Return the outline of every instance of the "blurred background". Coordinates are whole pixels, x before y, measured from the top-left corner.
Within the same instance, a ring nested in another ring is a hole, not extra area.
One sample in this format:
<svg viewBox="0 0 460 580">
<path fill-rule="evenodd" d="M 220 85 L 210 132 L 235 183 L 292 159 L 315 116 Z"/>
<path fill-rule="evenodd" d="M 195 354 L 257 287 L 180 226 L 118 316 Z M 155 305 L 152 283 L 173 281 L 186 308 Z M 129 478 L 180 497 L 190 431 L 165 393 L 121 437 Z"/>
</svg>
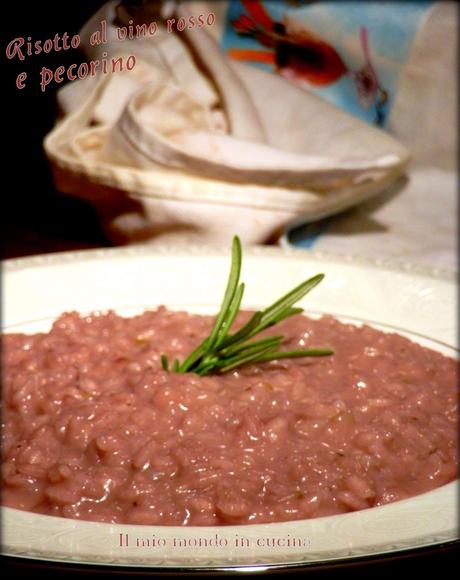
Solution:
<svg viewBox="0 0 460 580">
<path fill-rule="evenodd" d="M 82 35 L 81 49 L 7 59 L 4 49 L 7 138 L 5 205 L 2 250 L 4 258 L 51 252 L 138 243 L 224 243 L 237 232 L 247 244 L 277 243 L 285 246 L 413 261 L 452 268 L 456 266 L 457 211 L 457 78 L 458 6 L 451 2 L 334 2 L 234 0 L 227 2 L 161 2 L 150 0 L 118 0 L 110 2 L 73 3 L 60 12 L 51 2 L 7 4 L 4 48 L 15 37 L 45 40 L 63 32 Z M 51 81 L 43 93 L 40 89 L 40 71 L 104 58 L 137 56 L 133 71 L 91 77 L 59 85 Z M 157 22 L 156 34 L 118 42 L 116 29 Z M 108 26 L 108 41 L 99 45 L 90 40 L 104 19 Z M 14 79 L 24 70 L 28 76 L 25 89 L 17 90 Z M 198 27 L 198 16 L 212 14 L 214 18 Z M 194 26 L 179 26 L 195 16 Z"/>
<path fill-rule="evenodd" d="M 59 251 L 105 246 L 110 244 L 100 227 L 95 210 L 90 204 L 79 199 L 62 195 L 54 187 L 48 161 L 43 150 L 42 141 L 55 123 L 57 111 L 55 85 L 43 94 L 40 89 L 39 76 L 42 66 L 53 67 L 65 62 L 67 66 L 84 58 L 78 51 L 70 51 L 37 55 L 22 62 L 5 58 L 5 47 L 13 38 L 33 36 L 38 39 L 52 38 L 57 31 L 75 34 L 96 9 L 105 2 L 93 2 L 74 2 L 68 10 L 56 10 L 56 4 L 49 2 L 8 3 L 4 6 L 3 63 L 3 92 L 6 102 L 4 119 L 7 139 L 5 167 L 6 177 L 4 188 L 2 240 L 2 254 L 4 258 Z M 16 76 L 24 70 L 32 80 L 24 90 L 18 90 L 15 85 Z"/>
</svg>

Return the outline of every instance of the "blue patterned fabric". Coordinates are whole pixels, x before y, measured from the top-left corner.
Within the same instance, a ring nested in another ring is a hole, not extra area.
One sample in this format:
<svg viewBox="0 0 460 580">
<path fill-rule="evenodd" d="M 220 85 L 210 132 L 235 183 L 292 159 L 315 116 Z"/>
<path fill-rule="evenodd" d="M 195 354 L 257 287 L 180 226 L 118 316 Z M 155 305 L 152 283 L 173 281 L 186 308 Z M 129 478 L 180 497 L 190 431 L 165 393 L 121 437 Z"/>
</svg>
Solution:
<svg viewBox="0 0 460 580">
<path fill-rule="evenodd" d="M 311 91 L 348 112 L 372 124 L 384 127 L 398 88 L 398 77 L 406 59 L 420 20 L 433 3 L 432 1 L 384 2 L 301 1 L 295 2 L 272 0 L 257 1 L 251 0 L 252 5 L 259 6 L 275 24 L 274 29 L 265 34 L 267 28 L 251 16 L 248 2 L 241 0 L 231 0 L 227 15 L 225 30 L 221 44 L 223 50 L 231 56 L 236 54 L 236 58 L 282 75 L 306 90 Z M 287 63 L 298 46 L 294 67 Z M 270 54 L 275 63 L 259 62 L 263 56 L 270 60 Z M 325 78 L 315 77 L 315 71 L 326 74 Z M 330 74 L 327 79 L 328 66 Z"/>
</svg>

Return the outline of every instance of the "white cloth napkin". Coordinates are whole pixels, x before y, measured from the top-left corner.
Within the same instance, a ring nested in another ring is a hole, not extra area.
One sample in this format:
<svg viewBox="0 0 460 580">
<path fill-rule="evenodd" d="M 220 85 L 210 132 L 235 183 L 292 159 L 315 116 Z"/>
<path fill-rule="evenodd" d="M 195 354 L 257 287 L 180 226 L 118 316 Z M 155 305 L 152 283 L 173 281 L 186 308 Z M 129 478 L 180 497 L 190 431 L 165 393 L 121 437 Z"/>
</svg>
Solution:
<svg viewBox="0 0 460 580">
<path fill-rule="evenodd" d="M 132 71 L 94 77 L 70 83 L 59 91 L 59 102 L 64 116 L 45 140 L 45 150 L 53 166 L 57 186 L 64 192 L 84 197 L 96 205 L 109 232 L 128 241 L 154 238 L 166 232 L 186 231 L 209 241 L 224 241 L 238 232 L 247 243 L 263 242 L 295 217 L 304 216 L 311 219 L 340 212 L 380 192 L 404 172 L 410 157 L 407 148 L 387 133 L 374 128 L 277 76 L 227 59 L 210 33 L 203 28 L 193 28 L 180 35 L 168 32 L 160 26 L 156 36 L 120 43 L 115 36 L 117 2 L 108 2 L 83 28 L 81 36 L 88 60 L 100 59 L 103 51 L 113 56 L 136 54 L 136 66 Z M 108 22 L 108 43 L 101 46 L 90 46 L 89 38 L 102 19 Z M 175 5 L 177 16 L 187 16 L 198 8 L 191 2 Z"/>
<path fill-rule="evenodd" d="M 389 129 L 410 147 L 413 161 L 405 179 L 399 181 L 385 193 L 339 216 L 314 224 L 299 226 L 300 220 L 282 239 L 282 243 L 322 251 L 415 263 L 441 268 L 458 269 L 458 123 L 457 119 L 458 79 L 458 2 L 435 2 L 426 14 L 416 34 L 399 79 L 399 87 L 389 120 Z"/>
<path fill-rule="evenodd" d="M 393 262 L 409 262 L 437 268 L 456 270 L 458 266 L 457 244 L 458 236 L 458 202 L 457 197 L 458 187 L 457 176 L 455 172 L 436 167 L 419 165 L 412 168 L 407 178 L 398 182 L 387 192 L 343 214 L 320 223 L 302 226 L 287 233 L 282 240 L 283 245 L 293 244 L 299 247 L 345 255 L 358 255 L 382 259 L 389 259 Z"/>
</svg>

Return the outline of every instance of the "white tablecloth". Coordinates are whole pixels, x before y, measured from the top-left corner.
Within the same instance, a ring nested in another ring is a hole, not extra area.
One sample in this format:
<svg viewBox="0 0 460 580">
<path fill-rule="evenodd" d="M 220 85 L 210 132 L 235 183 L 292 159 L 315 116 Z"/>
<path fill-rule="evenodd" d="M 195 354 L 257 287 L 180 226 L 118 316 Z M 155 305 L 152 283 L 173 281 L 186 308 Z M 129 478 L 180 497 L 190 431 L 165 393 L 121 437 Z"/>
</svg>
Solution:
<svg viewBox="0 0 460 580">
<path fill-rule="evenodd" d="M 305 225 L 288 231 L 281 241 L 284 245 L 292 244 L 299 247 L 344 254 L 362 255 L 372 257 L 389 258 L 451 269 L 457 269 L 457 238 L 458 234 L 457 213 L 457 176 L 456 172 L 433 167 L 415 166 L 408 172 L 407 179 L 400 181 L 384 194 L 345 213 L 314 224 Z"/>
</svg>

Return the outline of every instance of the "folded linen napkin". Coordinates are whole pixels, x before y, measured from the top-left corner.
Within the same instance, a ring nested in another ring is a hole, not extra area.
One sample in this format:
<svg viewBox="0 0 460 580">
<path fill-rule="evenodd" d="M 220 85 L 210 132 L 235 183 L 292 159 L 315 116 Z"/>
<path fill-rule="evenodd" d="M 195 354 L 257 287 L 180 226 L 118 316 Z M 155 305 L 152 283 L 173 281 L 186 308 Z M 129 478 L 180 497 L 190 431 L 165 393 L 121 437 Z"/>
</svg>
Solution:
<svg viewBox="0 0 460 580">
<path fill-rule="evenodd" d="M 283 78 L 229 59 L 220 50 L 213 32 L 197 26 L 179 33 L 166 31 L 164 14 L 158 13 L 158 29 L 154 36 L 119 42 L 115 31 L 120 24 L 119 4 L 115 0 L 103 6 L 82 29 L 81 36 L 88 61 L 107 53 L 112 57 L 137 56 L 133 70 L 107 75 L 102 74 L 69 83 L 57 95 L 64 115 L 45 140 L 44 147 L 53 167 L 57 187 L 63 192 L 83 197 L 94 203 L 109 234 L 117 241 L 133 241 L 159 239 L 185 231 L 196 238 L 224 242 L 236 232 L 248 243 L 262 242 L 274 235 L 290 220 L 303 216 L 310 220 L 342 211 L 380 192 L 402 174 L 410 158 L 407 149 L 390 135 L 355 118 L 318 97 L 291 84 Z M 179 17 L 188 18 L 202 8 L 202 3 L 163 3 L 163 9 Z M 93 46 L 89 40 L 102 21 L 107 23 L 107 44 Z"/>
</svg>

